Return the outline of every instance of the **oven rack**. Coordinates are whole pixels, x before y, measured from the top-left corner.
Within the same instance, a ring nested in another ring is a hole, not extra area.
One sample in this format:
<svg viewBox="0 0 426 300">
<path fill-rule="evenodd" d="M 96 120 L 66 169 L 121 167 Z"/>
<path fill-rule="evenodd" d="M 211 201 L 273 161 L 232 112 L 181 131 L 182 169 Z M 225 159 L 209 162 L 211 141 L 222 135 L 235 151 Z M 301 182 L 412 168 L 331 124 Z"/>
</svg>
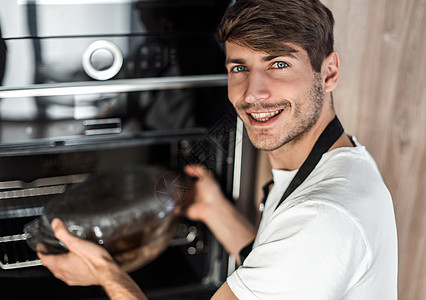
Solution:
<svg viewBox="0 0 426 300">
<path fill-rule="evenodd" d="M 37 257 L 35 253 L 30 250 L 26 244 L 27 235 L 23 234 L 15 234 L 17 235 L 6 236 L 0 237 L 0 250 L 2 255 L 0 258 L 0 268 L 6 270 L 14 269 L 18 269 L 28 267 L 41 266 L 41 261 Z"/>
<path fill-rule="evenodd" d="M 30 182 L 25 182 L 20 180 L 0 182 L 0 269 L 8 270 L 39 266 L 42 265 L 36 254 L 27 244 L 27 238 L 26 234 L 22 232 L 25 225 L 39 216 L 43 213 L 43 206 L 49 201 L 50 197 L 63 193 L 71 185 L 82 182 L 88 178 L 88 173 L 45 178 L 41 178 Z M 197 225 L 191 224 L 181 223 L 178 227 L 176 235 L 170 242 L 170 247 L 175 247 L 180 246 L 187 247 L 188 254 L 192 255 L 204 250 L 204 245 L 202 231 Z"/>
<path fill-rule="evenodd" d="M 25 233 L 0 237 L 0 268 L 5 270 L 18 269 L 22 268 L 40 266 L 41 262 L 37 257 L 35 253 L 30 249 L 26 243 L 27 237 Z M 188 245 L 188 254 L 192 255 L 203 249 L 204 245 L 203 241 L 200 238 L 200 230 L 195 226 L 189 226 L 185 224 L 180 224 L 177 235 L 171 240 L 170 245 L 171 247 Z M 191 244 L 195 244 L 192 247 Z"/>
<path fill-rule="evenodd" d="M 79 183 L 85 181 L 90 175 L 86 173 L 70 175 L 42 178 L 27 182 L 21 180 L 5 181 L 0 182 L 0 269 L 7 270 L 24 268 L 29 267 L 40 266 L 41 263 L 36 254 L 26 243 L 27 236 L 23 232 L 23 226 L 42 214 L 44 205 L 55 195 L 62 194 L 70 185 Z"/>
</svg>

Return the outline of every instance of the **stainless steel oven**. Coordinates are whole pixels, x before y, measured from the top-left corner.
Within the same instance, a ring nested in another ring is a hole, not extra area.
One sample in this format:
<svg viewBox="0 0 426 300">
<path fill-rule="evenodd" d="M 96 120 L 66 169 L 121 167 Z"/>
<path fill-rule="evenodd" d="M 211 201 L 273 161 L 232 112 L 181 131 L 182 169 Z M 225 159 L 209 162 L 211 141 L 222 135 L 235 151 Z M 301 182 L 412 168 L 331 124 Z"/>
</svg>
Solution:
<svg viewBox="0 0 426 300">
<path fill-rule="evenodd" d="M 2 299 L 105 299 L 103 291 L 97 287 L 69 287 L 53 277 L 39 262 L 35 254 L 28 247 L 22 230 L 24 225 L 41 214 L 44 205 L 71 187 L 102 171 L 120 169 L 130 164 L 155 165 L 179 171 L 188 163 L 200 163 L 215 171 L 220 183 L 231 200 L 239 194 L 242 138 L 242 127 L 226 98 L 226 76 L 223 64 L 224 57 L 215 37 L 215 31 L 221 16 L 228 5 L 229 0 L 3 0 L 0 4 L 1 51 L 0 78 L 2 85 L 0 89 L 0 294 Z M 233 267 L 224 251 L 204 224 L 182 219 L 176 234 L 169 247 L 158 259 L 131 274 L 152 299 L 208 299 Z"/>
</svg>

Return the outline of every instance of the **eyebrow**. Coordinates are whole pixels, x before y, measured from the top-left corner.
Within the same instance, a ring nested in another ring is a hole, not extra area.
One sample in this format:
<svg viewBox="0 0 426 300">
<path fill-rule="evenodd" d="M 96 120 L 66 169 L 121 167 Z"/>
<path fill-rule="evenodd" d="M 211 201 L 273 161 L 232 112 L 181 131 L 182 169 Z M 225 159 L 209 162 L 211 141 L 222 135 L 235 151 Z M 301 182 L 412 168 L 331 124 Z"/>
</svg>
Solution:
<svg viewBox="0 0 426 300">
<path fill-rule="evenodd" d="M 275 54 L 277 55 L 268 55 L 262 58 L 262 59 L 264 62 L 268 62 L 275 59 L 279 57 L 290 57 L 295 59 L 299 59 L 292 53 L 299 52 L 296 50 L 292 50 L 294 51 L 287 51 L 280 53 Z M 244 64 L 247 62 L 243 59 L 239 59 L 237 58 L 235 59 L 231 58 L 227 58 L 225 61 L 225 66 L 231 64 Z"/>
<path fill-rule="evenodd" d="M 290 57 L 295 59 L 299 59 L 292 53 L 297 52 L 296 50 L 294 51 L 286 51 L 282 53 L 279 53 L 275 55 L 269 55 L 263 58 L 262 60 L 266 62 L 273 60 L 279 57 Z"/>
<path fill-rule="evenodd" d="M 229 59 L 227 58 L 225 61 L 225 66 L 231 64 L 245 64 L 245 60 L 241 59 L 231 59 L 233 58 Z"/>
</svg>

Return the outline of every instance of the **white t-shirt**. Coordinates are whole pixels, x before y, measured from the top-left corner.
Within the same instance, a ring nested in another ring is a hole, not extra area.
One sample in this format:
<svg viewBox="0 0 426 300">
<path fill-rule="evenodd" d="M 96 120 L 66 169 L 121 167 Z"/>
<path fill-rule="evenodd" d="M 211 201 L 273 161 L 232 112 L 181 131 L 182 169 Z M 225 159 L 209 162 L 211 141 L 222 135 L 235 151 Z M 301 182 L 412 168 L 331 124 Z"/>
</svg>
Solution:
<svg viewBox="0 0 426 300">
<path fill-rule="evenodd" d="M 274 185 L 268 197 L 253 248 L 241 267 L 228 277 L 227 282 L 234 294 L 241 300 L 258 299 L 327 299 L 364 300 L 397 299 L 397 234 L 392 200 L 373 159 L 362 145 L 357 147 L 338 148 L 324 154 L 317 166 L 305 181 L 275 210 L 278 202 L 297 171 L 273 170 Z"/>
</svg>

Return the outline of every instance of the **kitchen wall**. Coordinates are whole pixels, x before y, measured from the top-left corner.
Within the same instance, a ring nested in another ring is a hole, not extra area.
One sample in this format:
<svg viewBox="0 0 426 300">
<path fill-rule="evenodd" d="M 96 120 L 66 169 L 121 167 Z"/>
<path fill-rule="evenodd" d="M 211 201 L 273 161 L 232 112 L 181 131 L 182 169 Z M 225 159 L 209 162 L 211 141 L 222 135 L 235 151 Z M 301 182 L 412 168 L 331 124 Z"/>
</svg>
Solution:
<svg viewBox="0 0 426 300">
<path fill-rule="evenodd" d="M 335 18 L 335 47 L 340 56 L 341 64 L 339 85 L 334 93 L 335 107 L 341 121 L 347 132 L 355 136 L 374 156 L 393 197 L 397 224 L 399 243 L 399 300 L 426 299 L 426 219 L 426 19 L 425 14 L 426 0 L 322 0 L 333 11 Z M 258 160 L 259 167 L 258 182 L 259 187 L 270 176 L 265 155 L 261 153 Z"/>
<path fill-rule="evenodd" d="M 393 195 L 399 242 L 399 295 L 401 300 L 426 299 L 426 219 L 426 33 L 425 0 L 345 0 L 323 0 L 325 4 L 333 11 L 336 20 L 335 33 L 335 45 L 341 59 L 341 72 L 339 86 L 334 94 L 336 110 L 346 130 L 357 137 L 359 141 L 365 145 L 376 159 L 385 181 Z"/>
</svg>

